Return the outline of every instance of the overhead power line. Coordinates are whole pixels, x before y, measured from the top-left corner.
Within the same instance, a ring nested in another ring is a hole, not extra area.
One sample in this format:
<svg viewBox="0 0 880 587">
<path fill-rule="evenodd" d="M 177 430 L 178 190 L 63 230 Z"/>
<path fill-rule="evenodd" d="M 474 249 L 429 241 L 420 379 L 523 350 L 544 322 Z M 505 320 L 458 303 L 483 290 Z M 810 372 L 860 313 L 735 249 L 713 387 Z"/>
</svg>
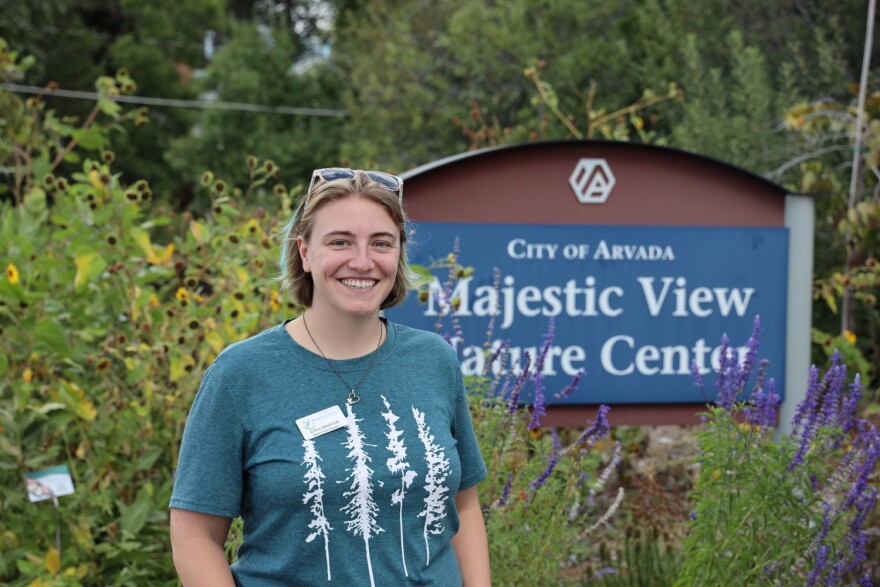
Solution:
<svg viewBox="0 0 880 587">
<path fill-rule="evenodd" d="M 343 117 L 348 115 L 348 111 L 333 109 L 307 108 L 280 106 L 271 106 L 243 103 L 208 100 L 187 100 L 138 96 L 119 95 L 109 97 L 112 101 L 124 103 L 153 106 L 239 111 L 300 116 L 325 117 Z M 10 83 L 1 83 L 0 87 L 13 92 L 76 99 L 96 100 L 100 98 L 99 93 L 58 89 L 54 89 Z"/>
</svg>

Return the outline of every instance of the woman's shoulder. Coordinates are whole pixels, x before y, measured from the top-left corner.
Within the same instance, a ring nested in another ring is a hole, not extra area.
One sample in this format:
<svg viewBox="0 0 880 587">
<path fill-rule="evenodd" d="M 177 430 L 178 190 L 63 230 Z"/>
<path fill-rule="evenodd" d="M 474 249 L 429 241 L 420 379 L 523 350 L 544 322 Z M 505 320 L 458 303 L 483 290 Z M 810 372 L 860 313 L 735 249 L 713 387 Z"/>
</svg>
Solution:
<svg viewBox="0 0 880 587">
<path fill-rule="evenodd" d="M 392 323 L 395 329 L 399 340 L 398 343 L 404 346 L 422 349 L 426 352 L 450 354 L 455 357 L 455 351 L 450 343 L 444 338 L 437 333 L 421 329 L 411 327 L 397 323 Z"/>
<path fill-rule="evenodd" d="M 279 332 L 284 334 L 283 323 L 269 328 L 259 333 L 231 343 L 223 349 L 213 362 L 213 366 L 222 370 L 232 368 L 237 370 L 243 368 L 256 366 L 267 361 L 274 362 L 273 355 L 277 353 L 280 345 Z"/>
</svg>

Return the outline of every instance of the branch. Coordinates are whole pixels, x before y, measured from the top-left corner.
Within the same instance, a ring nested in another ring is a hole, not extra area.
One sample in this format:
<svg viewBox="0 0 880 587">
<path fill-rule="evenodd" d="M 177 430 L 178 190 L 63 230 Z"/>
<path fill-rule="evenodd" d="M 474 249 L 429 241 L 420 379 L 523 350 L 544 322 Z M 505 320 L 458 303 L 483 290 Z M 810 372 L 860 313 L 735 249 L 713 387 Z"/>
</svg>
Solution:
<svg viewBox="0 0 880 587">
<path fill-rule="evenodd" d="M 77 144 L 76 139 L 72 139 L 57 156 L 50 166 L 50 170 L 54 171 L 68 153 L 70 153 Z M 96 104 L 81 128 L 83 130 L 89 128 L 96 118 L 100 110 L 99 104 Z"/>
<path fill-rule="evenodd" d="M 847 146 L 839 145 L 828 147 L 811 152 L 795 158 L 785 163 L 775 170 L 771 171 L 767 176 L 771 178 L 776 178 L 780 176 L 789 169 L 799 164 L 824 154 L 839 151 L 846 151 L 849 149 Z"/>
</svg>

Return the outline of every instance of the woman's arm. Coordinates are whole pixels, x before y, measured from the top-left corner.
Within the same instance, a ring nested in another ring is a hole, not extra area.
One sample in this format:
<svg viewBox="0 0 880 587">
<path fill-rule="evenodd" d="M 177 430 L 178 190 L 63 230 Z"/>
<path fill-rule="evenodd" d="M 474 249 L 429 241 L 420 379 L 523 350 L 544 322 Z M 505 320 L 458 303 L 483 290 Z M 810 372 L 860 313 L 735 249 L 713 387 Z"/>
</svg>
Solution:
<svg viewBox="0 0 880 587">
<path fill-rule="evenodd" d="M 464 587 L 491 587 L 491 577 L 486 529 L 478 499 L 476 486 L 461 491 L 456 494 L 455 500 L 460 522 L 459 532 L 452 538 L 452 544 L 458 560 Z"/>
<path fill-rule="evenodd" d="M 171 539 L 174 565 L 184 587 L 236 587 L 224 551 L 224 546 L 231 522 L 228 518 L 172 508 L 170 512 Z"/>
</svg>

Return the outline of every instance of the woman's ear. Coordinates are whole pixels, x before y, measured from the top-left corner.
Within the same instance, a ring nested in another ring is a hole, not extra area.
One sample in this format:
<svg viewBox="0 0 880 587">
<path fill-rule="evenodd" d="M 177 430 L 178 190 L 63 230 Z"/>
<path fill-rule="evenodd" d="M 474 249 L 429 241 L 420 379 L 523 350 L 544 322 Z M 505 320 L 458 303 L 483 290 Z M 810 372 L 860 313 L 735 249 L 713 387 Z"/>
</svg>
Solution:
<svg viewBox="0 0 880 587">
<path fill-rule="evenodd" d="M 310 266 L 308 259 L 308 245 L 302 235 L 297 238 L 297 245 L 302 262 L 304 272 L 308 273 L 312 272 Z"/>
</svg>

